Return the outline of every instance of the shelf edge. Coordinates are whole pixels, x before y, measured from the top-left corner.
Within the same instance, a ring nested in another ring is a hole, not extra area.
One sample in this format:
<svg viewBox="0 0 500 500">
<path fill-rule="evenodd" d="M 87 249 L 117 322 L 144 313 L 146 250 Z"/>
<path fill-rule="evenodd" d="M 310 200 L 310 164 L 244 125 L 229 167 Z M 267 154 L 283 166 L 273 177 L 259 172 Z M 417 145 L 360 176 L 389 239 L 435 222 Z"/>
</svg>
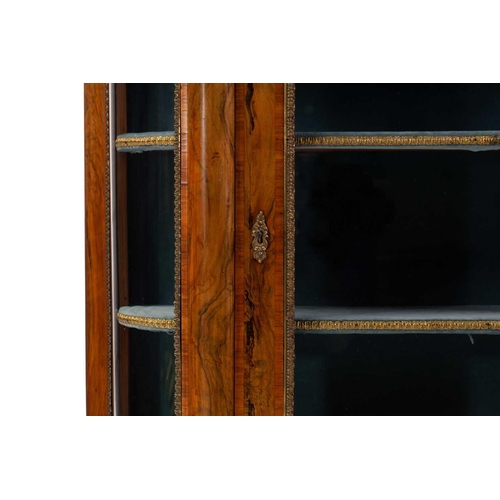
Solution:
<svg viewBox="0 0 500 500">
<path fill-rule="evenodd" d="M 471 331 L 500 330 L 500 320 L 476 320 L 472 321 L 462 320 L 407 320 L 401 321 L 397 320 L 383 321 L 329 320 L 295 320 L 295 329 L 305 331 L 345 331 L 349 330 L 356 331 L 367 330 L 382 331 Z"/>
<path fill-rule="evenodd" d="M 476 150 L 493 149 L 500 149 L 500 133 L 487 131 L 471 133 L 462 132 L 426 133 L 396 133 L 392 132 L 384 133 L 296 133 L 296 150 L 302 150 L 324 148 L 330 149 L 351 147 L 380 148 L 464 148 Z"/>
<path fill-rule="evenodd" d="M 117 137 L 115 141 L 115 146 L 118 152 L 138 152 L 154 150 L 174 150 L 176 143 L 176 138 L 173 132 L 151 132 L 153 133 L 129 134 L 123 134 Z"/>
<path fill-rule="evenodd" d="M 169 330 L 174 330 L 176 327 L 176 319 L 153 318 L 129 315 L 117 312 L 117 319 L 120 324 L 124 326 L 131 327 L 141 327 L 145 329 L 162 331 Z"/>
</svg>

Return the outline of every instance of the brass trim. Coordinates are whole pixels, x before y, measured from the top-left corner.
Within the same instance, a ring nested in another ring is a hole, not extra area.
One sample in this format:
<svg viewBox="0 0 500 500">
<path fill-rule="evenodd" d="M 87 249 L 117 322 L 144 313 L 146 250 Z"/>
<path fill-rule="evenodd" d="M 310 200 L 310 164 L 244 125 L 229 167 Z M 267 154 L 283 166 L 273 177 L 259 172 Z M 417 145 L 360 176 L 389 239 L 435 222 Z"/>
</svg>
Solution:
<svg viewBox="0 0 500 500">
<path fill-rule="evenodd" d="M 496 320 L 461 320 L 406 320 L 372 321 L 340 320 L 297 320 L 295 326 L 296 330 L 313 331 L 328 330 L 332 331 L 347 330 L 379 330 L 394 331 L 398 330 L 403 331 L 441 331 L 464 330 L 472 331 L 489 330 L 500 330 L 500 321 Z"/>
<path fill-rule="evenodd" d="M 137 148 L 165 146 L 177 147 L 177 139 L 174 132 L 174 135 L 160 136 L 149 136 L 127 137 L 120 137 L 115 140 L 115 144 L 116 148 Z M 174 103 L 174 111 L 175 109 L 175 101 Z"/>
<path fill-rule="evenodd" d="M 180 110 L 181 106 L 180 83 L 174 84 L 174 137 L 175 141 L 174 156 L 174 248 L 175 255 L 174 272 L 174 318 L 175 323 L 174 338 L 174 361 L 175 369 L 174 408 L 174 414 L 179 417 L 182 413 L 181 384 L 181 338 L 180 323 L 181 265 L 181 165 Z"/>
<path fill-rule="evenodd" d="M 105 188 L 106 192 L 105 196 L 106 212 L 105 231 L 106 229 L 106 270 L 107 292 L 108 324 L 108 416 L 113 416 L 113 322 L 112 299 L 112 283 L 111 236 L 111 171 L 110 148 L 110 87 L 111 83 L 107 83 L 105 89 L 106 123 L 106 169 L 105 173 L 106 183 Z"/>
<path fill-rule="evenodd" d="M 297 135 L 296 140 L 296 147 L 358 147 L 362 146 L 369 147 L 436 146 L 500 146 L 500 135 L 364 135 L 350 136 L 334 135 L 328 136 L 311 136 Z"/>
<path fill-rule="evenodd" d="M 151 328 L 168 329 L 175 330 L 177 323 L 175 319 L 171 319 L 153 318 L 138 316 L 128 315 L 121 313 L 117 313 L 117 318 L 118 322 L 124 326 L 139 326 Z"/>
<path fill-rule="evenodd" d="M 266 249 L 268 248 L 269 242 L 268 243 L 269 231 L 266 223 L 264 214 L 261 210 L 257 215 L 255 224 L 253 225 L 252 232 L 252 236 L 253 238 L 251 243 L 253 251 L 253 258 L 261 263 L 265 260 L 267 256 Z"/>
<path fill-rule="evenodd" d="M 295 144 L 295 84 L 285 84 L 285 104 L 284 109 L 285 115 L 284 119 L 285 125 L 285 148 L 284 152 L 285 160 L 285 251 L 285 356 L 285 415 L 292 416 L 294 412 L 295 350 Z"/>
</svg>

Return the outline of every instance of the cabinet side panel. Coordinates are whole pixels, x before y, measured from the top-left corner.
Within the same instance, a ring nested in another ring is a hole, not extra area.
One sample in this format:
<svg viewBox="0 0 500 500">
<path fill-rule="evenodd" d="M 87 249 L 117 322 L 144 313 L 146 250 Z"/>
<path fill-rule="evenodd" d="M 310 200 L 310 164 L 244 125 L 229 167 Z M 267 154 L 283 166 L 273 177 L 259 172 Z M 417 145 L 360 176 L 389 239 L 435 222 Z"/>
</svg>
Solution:
<svg viewBox="0 0 500 500">
<path fill-rule="evenodd" d="M 234 415 L 234 409 L 234 157 L 234 84 L 181 84 L 181 339 L 182 361 L 182 415 Z"/>
<path fill-rule="evenodd" d="M 284 186 L 284 86 L 280 84 L 236 84 L 236 185 L 237 189 L 236 220 L 236 378 L 235 402 L 237 415 L 284 415 L 284 409 Z M 264 215 L 269 234 L 269 245 L 266 251 L 267 257 L 260 263 L 254 259 L 252 245 L 252 229 L 261 210 Z"/>
<path fill-rule="evenodd" d="M 86 278 L 86 369 L 87 415 L 112 415 L 111 333 L 110 302 L 111 292 L 110 285 L 109 196 L 108 94 L 108 84 L 85 84 L 85 254 Z"/>
</svg>

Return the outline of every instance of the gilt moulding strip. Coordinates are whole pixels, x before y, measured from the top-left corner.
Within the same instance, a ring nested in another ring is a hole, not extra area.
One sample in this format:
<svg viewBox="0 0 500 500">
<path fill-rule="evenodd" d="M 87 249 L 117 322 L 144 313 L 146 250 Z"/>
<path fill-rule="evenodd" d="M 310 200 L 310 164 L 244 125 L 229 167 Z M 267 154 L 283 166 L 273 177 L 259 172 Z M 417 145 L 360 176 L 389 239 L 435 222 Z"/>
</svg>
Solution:
<svg viewBox="0 0 500 500">
<path fill-rule="evenodd" d="M 117 137 L 115 141 L 115 145 L 118 152 L 138 152 L 154 150 L 175 150 L 178 141 L 175 132 L 152 132 L 154 133 L 132 134 L 123 134 Z"/>
<path fill-rule="evenodd" d="M 295 329 L 303 331 L 358 331 L 363 330 L 388 331 L 471 331 L 500 330 L 500 321 L 494 320 L 461 321 L 451 320 L 418 320 L 400 321 L 396 320 L 386 321 L 366 321 L 344 320 L 299 320 L 295 322 Z"/>
<path fill-rule="evenodd" d="M 425 148 L 448 148 L 487 149 L 500 149 L 500 132 L 476 132 L 472 133 L 462 132 L 428 133 L 415 132 L 401 133 L 390 132 L 386 133 L 369 133 L 365 132 L 353 133 L 326 133 L 296 133 L 296 150 L 303 150 L 321 148 L 347 148 L 352 147 L 383 148 L 412 148 L 416 147 Z"/>
<path fill-rule="evenodd" d="M 126 315 L 127 314 L 117 313 L 117 319 L 119 323 L 125 326 L 132 326 L 130 327 L 138 326 L 142 327 L 155 328 L 161 330 L 175 330 L 178 322 L 174 319 L 168 319 L 152 318 L 140 316 Z"/>
<path fill-rule="evenodd" d="M 285 415 L 292 416 L 294 412 L 295 351 L 295 84 L 285 84 L 285 218 L 285 309 L 286 321 L 285 326 L 286 330 L 285 335 Z"/>
</svg>

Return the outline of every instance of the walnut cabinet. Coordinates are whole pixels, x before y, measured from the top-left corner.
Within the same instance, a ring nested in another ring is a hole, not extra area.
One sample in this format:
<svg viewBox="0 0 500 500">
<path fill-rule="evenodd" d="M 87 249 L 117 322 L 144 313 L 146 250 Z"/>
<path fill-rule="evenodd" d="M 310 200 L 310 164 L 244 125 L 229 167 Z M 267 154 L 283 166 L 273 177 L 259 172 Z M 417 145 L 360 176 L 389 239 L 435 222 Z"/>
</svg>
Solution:
<svg viewBox="0 0 500 500">
<path fill-rule="evenodd" d="M 85 84 L 86 363 L 87 367 L 87 415 L 442 415 L 500 414 L 500 205 L 500 85 L 477 84 Z"/>
</svg>

